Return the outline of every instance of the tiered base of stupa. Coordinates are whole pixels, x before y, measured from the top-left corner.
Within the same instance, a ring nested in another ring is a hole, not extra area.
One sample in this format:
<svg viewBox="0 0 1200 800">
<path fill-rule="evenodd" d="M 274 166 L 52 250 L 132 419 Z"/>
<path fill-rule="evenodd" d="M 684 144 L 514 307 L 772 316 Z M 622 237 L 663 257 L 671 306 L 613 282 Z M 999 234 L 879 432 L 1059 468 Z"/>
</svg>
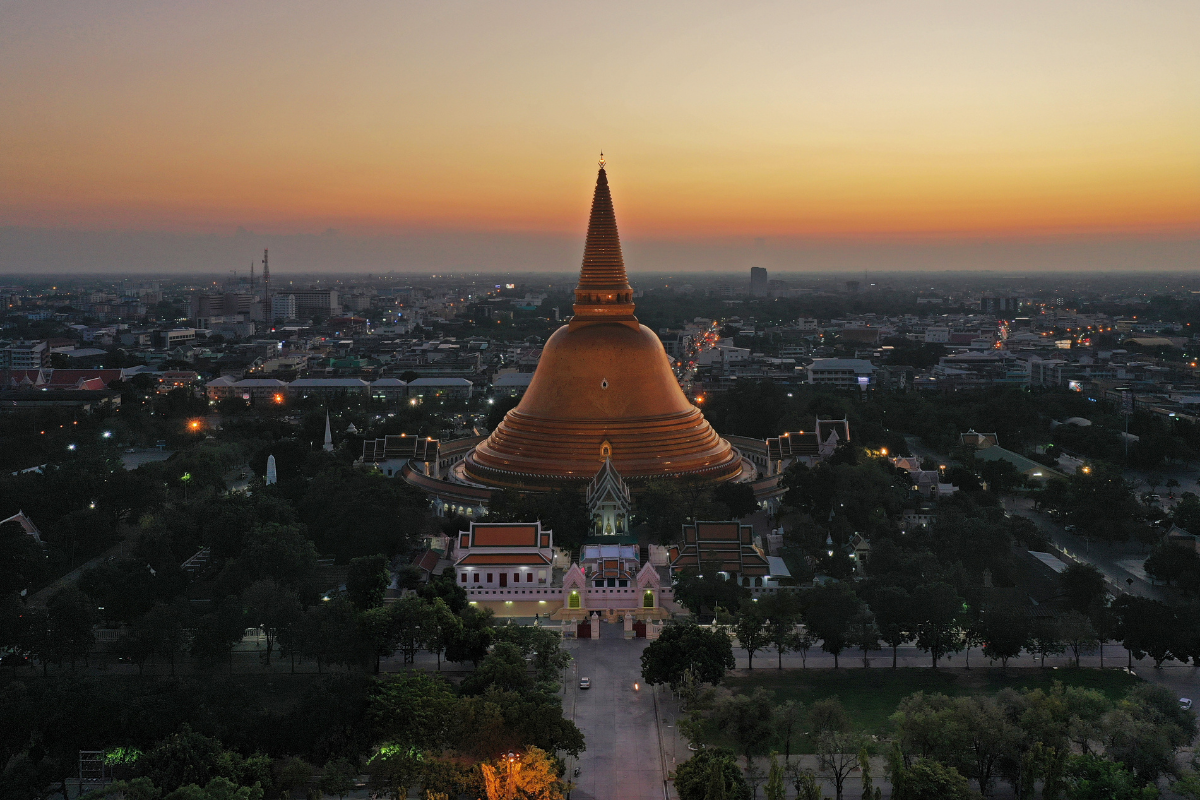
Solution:
<svg viewBox="0 0 1200 800">
<path fill-rule="evenodd" d="M 463 461 L 462 474 L 467 481 L 489 486 L 542 490 L 571 485 L 583 485 L 592 479 L 608 455 L 621 475 L 633 483 L 651 478 L 686 476 L 706 482 L 722 482 L 736 478 L 743 471 L 743 460 L 739 452 L 712 430 L 696 407 L 686 411 L 663 416 L 622 419 L 617 426 L 611 421 L 562 420 L 528 416 L 517 410 L 508 413 L 502 425 Z"/>
</svg>

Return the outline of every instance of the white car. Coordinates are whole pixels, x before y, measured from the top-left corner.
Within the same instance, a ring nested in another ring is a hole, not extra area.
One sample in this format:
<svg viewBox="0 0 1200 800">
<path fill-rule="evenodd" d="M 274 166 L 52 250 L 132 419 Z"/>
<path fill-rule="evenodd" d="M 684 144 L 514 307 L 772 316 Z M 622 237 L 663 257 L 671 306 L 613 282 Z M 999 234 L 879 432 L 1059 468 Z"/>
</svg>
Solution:
<svg viewBox="0 0 1200 800">
<path fill-rule="evenodd" d="M 1180 698 L 1179 701 L 1180 708 L 1183 710 L 1190 710 L 1192 707 L 1192 700 L 1189 698 Z"/>
<path fill-rule="evenodd" d="M 586 677 L 581 677 L 579 684 L 579 689 L 584 690 L 590 689 L 590 678 Z"/>
</svg>

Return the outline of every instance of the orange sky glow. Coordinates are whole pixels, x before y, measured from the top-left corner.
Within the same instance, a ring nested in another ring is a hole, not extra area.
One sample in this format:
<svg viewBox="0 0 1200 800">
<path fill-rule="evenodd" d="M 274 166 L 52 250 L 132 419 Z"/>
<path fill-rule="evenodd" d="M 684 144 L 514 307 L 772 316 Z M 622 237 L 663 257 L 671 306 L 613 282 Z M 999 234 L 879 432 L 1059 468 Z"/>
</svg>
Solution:
<svg viewBox="0 0 1200 800">
<path fill-rule="evenodd" d="M 598 150 L 606 151 L 622 235 L 645 239 L 731 236 L 877 238 L 1060 235 L 1195 236 L 1200 230 L 1200 8 L 1198 2 L 1025 2 L 544 3 L 382 2 L 114 3 L 0 1 L 0 226 L 228 233 L 240 225 L 278 234 L 337 230 L 365 234 L 434 229 L 582 234 Z"/>
</svg>

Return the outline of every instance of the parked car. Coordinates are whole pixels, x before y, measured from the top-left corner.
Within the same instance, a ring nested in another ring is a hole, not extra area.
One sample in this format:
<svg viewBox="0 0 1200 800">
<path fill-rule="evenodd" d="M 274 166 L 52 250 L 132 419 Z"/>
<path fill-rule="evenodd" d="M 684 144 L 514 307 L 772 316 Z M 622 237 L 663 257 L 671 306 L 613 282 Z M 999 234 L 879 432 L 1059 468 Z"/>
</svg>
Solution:
<svg viewBox="0 0 1200 800">
<path fill-rule="evenodd" d="M 586 677 L 582 677 L 579 683 L 579 689 L 584 690 L 590 689 L 590 678 Z"/>
<path fill-rule="evenodd" d="M 1183 710 L 1190 710 L 1192 706 L 1192 700 L 1189 698 L 1180 698 L 1179 700 L 1180 708 Z"/>
</svg>

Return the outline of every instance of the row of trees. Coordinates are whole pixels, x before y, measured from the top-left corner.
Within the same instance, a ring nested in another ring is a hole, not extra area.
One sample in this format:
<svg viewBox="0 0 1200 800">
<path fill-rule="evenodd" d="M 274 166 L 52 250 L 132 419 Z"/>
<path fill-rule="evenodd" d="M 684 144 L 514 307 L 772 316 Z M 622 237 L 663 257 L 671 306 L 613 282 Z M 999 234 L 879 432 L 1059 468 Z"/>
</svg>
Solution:
<svg viewBox="0 0 1200 800">
<path fill-rule="evenodd" d="M 1031 797 L 1035 785 L 1041 785 L 1043 798 L 1091 800 L 1099 797 L 1138 800 L 1158 796 L 1153 786 L 1162 774 L 1176 775 L 1175 754 L 1194 739 L 1195 713 L 1181 709 L 1169 691 L 1142 683 L 1116 702 L 1098 691 L 1055 684 L 1050 688 L 955 697 L 917 693 L 902 699 L 891 719 L 892 738 L 880 744 L 857 729 L 836 697 L 817 700 L 807 707 L 791 701 L 776 705 L 761 687 L 749 695 L 707 691 L 691 704 L 690 715 L 679 723 L 692 741 L 719 738 L 735 743 L 736 751 L 715 748 L 701 751 L 678 768 L 675 781 L 681 800 L 705 800 L 718 784 L 728 798 L 751 798 L 764 783 L 768 800 L 782 799 L 785 784 L 791 782 L 798 798 L 821 798 L 819 779 L 827 781 L 840 800 L 850 777 L 859 772 L 863 798 L 881 797 L 871 773 L 870 751 L 885 756 L 894 798 L 972 798 L 971 781 L 983 796 L 992 796 L 1001 780 L 1010 786 L 1015 797 Z M 818 770 L 810 771 L 791 759 L 800 746 L 818 755 Z M 769 768 L 754 760 L 770 753 Z M 734 756 L 744 759 L 740 770 Z"/>
<path fill-rule="evenodd" d="M 871 653 L 887 647 L 892 651 L 892 668 L 896 668 L 898 647 L 912 643 L 929 655 L 934 668 L 948 654 L 966 651 L 966 667 L 970 668 L 970 650 L 979 646 L 984 656 L 1006 667 L 1009 660 L 1027 652 L 1040 658 L 1044 666 L 1046 657 L 1067 653 L 1078 668 L 1082 656 L 1099 650 L 1103 660 L 1102 642 L 1115 637 L 1123 643 L 1129 659 L 1151 657 L 1158 667 L 1168 660 L 1190 661 L 1200 656 L 1200 634 L 1188 609 L 1173 607 L 1160 601 L 1125 594 L 1109 605 L 1093 601 L 1086 613 L 1070 606 L 1055 614 L 1037 613 L 1026 607 L 1001 603 L 978 608 L 963 601 L 948 584 L 938 583 L 918 586 L 911 594 L 898 587 L 868 585 L 861 597 L 845 584 L 831 585 L 796 594 L 776 593 L 757 601 L 744 601 L 738 614 L 726 618 L 741 647 L 748 652 L 750 669 L 756 653 L 772 648 L 781 668 L 783 654 L 796 651 L 803 658 L 815 646 L 834 656 L 836 668 L 843 651 L 858 650 L 866 667 Z M 1076 566 L 1065 575 L 1064 584 L 1073 585 L 1096 582 L 1095 568 Z"/>
<path fill-rule="evenodd" d="M 990 795 L 998 778 L 1010 783 L 1016 796 L 1027 796 L 1034 783 L 1044 783 L 1043 795 L 1058 796 L 1071 773 L 1094 766 L 1087 758 L 1100 756 L 1132 774 L 1138 786 L 1154 783 L 1162 774 L 1175 774 L 1175 753 L 1195 738 L 1195 712 L 1181 709 L 1175 697 L 1165 688 L 1143 684 L 1136 686 L 1121 701 L 1113 702 L 1096 690 L 1054 684 L 1050 690 L 1003 691 L 994 696 L 950 697 L 917 693 L 902 701 L 892 719 L 896 733 L 894 757 L 904 768 L 920 760 L 935 761 L 974 781 L 984 795 Z"/>
</svg>

